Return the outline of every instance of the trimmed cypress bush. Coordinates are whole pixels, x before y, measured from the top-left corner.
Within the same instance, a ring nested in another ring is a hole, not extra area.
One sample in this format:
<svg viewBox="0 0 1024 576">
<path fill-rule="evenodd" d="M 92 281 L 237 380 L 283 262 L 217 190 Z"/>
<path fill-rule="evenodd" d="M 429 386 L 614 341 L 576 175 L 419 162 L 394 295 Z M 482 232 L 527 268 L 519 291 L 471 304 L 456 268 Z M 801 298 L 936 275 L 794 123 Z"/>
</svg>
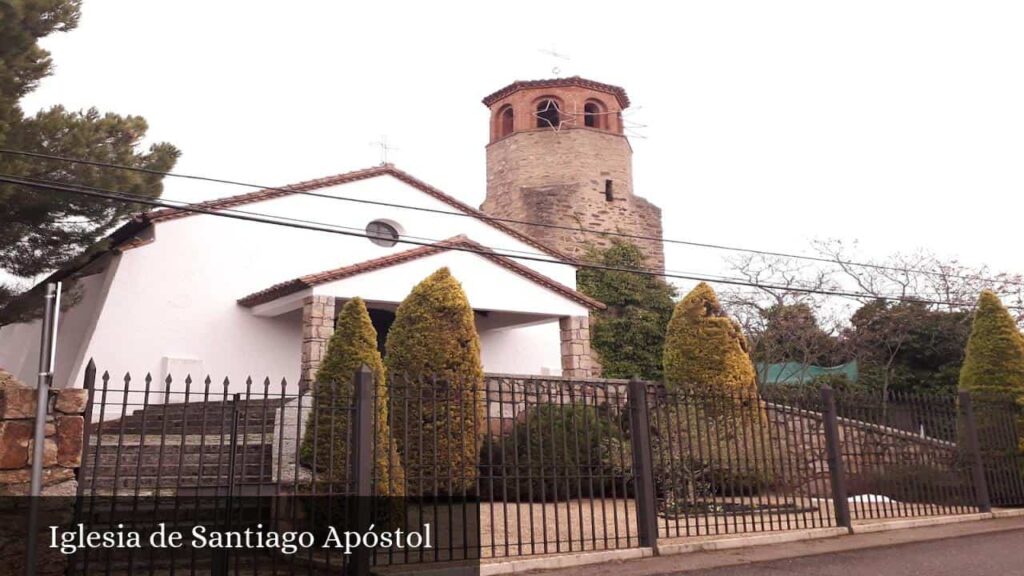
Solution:
<svg viewBox="0 0 1024 576">
<path fill-rule="evenodd" d="M 325 356 L 317 372 L 313 392 L 313 407 L 306 425 L 301 452 L 302 462 L 308 466 L 315 466 L 323 481 L 335 483 L 346 483 L 350 477 L 351 455 L 349 443 L 351 429 L 351 408 L 354 396 L 353 378 L 362 365 L 368 366 L 373 373 L 375 391 L 374 438 L 374 468 L 375 488 L 377 496 L 405 496 L 405 475 L 388 422 L 388 393 L 383 362 L 377 348 L 377 336 L 364 302 L 358 297 L 347 301 L 340 311 L 334 333 L 328 342 Z M 317 436 L 314 447 L 314 428 Z"/>
<path fill-rule="evenodd" d="M 714 292 L 710 286 L 702 282 L 677 304 L 670 320 L 666 334 L 663 361 L 666 386 L 671 390 L 682 388 L 691 390 L 729 394 L 736 393 L 756 393 L 756 374 L 750 358 L 746 340 L 739 325 L 724 313 Z"/>
<path fill-rule="evenodd" d="M 475 489 L 484 418 L 483 374 L 479 340 L 475 327 L 473 311 L 460 285 L 447 268 L 442 268 L 418 284 L 398 308 L 386 341 L 386 361 L 392 394 L 391 401 L 395 436 L 406 470 L 410 495 L 469 494 Z"/>
<path fill-rule="evenodd" d="M 737 495 L 748 495 L 756 492 L 771 482 L 772 457 L 759 440 L 764 437 L 767 417 L 757 391 L 756 374 L 748 352 L 747 342 L 739 325 L 725 314 L 712 288 L 702 282 L 677 304 L 667 329 L 663 360 L 667 395 L 652 419 L 663 424 L 652 440 L 663 498 L 679 505 L 689 505 L 704 492 Z"/>
<path fill-rule="evenodd" d="M 976 419 L 985 459 L 990 462 L 996 459 L 1011 455 L 1015 451 L 1024 458 L 1024 435 L 1018 438 L 1015 446 L 995 446 L 996 439 L 1006 436 L 991 429 L 1003 411 L 1014 410 L 1017 414 L 1017 428 L 1020 434 L 1024 434 L 1024 349 L 1024 340 L 1014 320 L 995 294 L 986 290 L 980 294 L 960 374 L 959 388 L 970 393 L 975 406 Z"/>
<path fill-rule="evenodd" d="M 967 343 L 965 358 L 960 371 L 959 387 L 972 393 L 982 395 L 987 392 L 1019 395 L 1024 394 L 1024 340 L 1013 319 L 994 293 L 986 290 L 981 293 L 973 321 L 971 333 Z"/>
</svg>

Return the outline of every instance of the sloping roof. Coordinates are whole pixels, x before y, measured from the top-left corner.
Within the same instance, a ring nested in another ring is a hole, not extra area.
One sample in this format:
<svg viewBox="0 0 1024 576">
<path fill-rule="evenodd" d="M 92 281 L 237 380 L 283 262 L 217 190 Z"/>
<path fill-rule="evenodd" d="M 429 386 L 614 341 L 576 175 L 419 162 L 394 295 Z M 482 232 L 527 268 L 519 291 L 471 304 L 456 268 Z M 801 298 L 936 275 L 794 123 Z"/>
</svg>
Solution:
<svg viewBox="0 0 1024 576">
<path fill-rule="evenodd" d="M 620 87 L 590 80 L 575 76 L 570 77 L 539 80 L 522 81 L 518 80 L 499 90 L 485 97 L 482 101 L 485 105 L 490 106 L 494 103 L 520 90 L 540 88 L 577 87 L 587 88 L 608 93 L 614 95 L 623 109 L 630 107 L 630 101 L 624 89 Z"/>
<path fill-rule="evenodd" d="M 575 259 L 555 249 L 545 245 L 499 221 L 494 220 L 481 211 L 462 202 L 436 188 L 389 164 L 385 164 L 380 166 L 353 171 L 323 178 L 305 181 L 280 187 L 270 188 L 195 204 L 195 207 L 207 210 L 229 209 L 256 202 L 277 198 L 385 175 L 393 177 L 460 211 L 472 216 L 555 258 L 567 262 L 576 263 Z M 155 223 L 187 217 L 198 213 L 174 208 L 165 208 L 138 215 L 136 218 Z"/>
<path fill-rule="evenodd" d="M 498 254 L 465 236 L 458 236 L 447 240 L 347 266 L 322 272 L 307 275 L 277 284 L 239 299 L 238 304 L 247 307 L 253 307 L 318 285 L 393 266 L 449 250 L 471 251 L 533 282 L 592 309 L 605 309 L 604 304 L 509 258 Z"/>
</svg>

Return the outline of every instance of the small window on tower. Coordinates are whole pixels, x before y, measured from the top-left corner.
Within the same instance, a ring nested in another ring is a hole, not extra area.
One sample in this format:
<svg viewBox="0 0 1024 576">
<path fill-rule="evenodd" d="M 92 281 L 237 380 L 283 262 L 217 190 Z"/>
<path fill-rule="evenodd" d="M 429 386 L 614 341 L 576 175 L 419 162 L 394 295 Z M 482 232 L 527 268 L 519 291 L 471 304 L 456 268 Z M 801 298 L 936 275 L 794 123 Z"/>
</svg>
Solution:
<svg viewBox="0 0 1024 576">
<path fill-rule="evenodd" d="M 557 103 L 552 99 L 545 99 L 538 104 L 536 112 L 538 128 L 558 128 L 560 124 L 560 117 Z"/>
<path fill-rule="evenodd" d="M 605 181 L 605 199 L 609 202 L 614 200 L 613 181 L 609 179 Z"/>
</svg>

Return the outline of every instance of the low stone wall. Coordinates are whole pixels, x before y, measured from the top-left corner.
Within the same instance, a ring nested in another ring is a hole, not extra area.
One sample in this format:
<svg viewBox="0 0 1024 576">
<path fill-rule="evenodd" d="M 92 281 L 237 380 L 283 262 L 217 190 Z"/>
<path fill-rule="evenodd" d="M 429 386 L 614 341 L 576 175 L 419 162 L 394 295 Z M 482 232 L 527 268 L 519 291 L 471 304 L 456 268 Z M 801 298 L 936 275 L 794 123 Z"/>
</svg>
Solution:
<svg viewBox="0 0 1024 576">
<path fill-rule="evenodd" d="M 0 564 L 2 573 L 21 574 L 24 570 L 26 538 L 26 520 L 31 499 L 23 497 L 30 494 L 34 428 L 36 409 L 36 390 L 16 381 L 0 370 Z M 49 525 L 69 524 L 73 517 L 74 497 L 78 488 L 74 473 L 81 465 L 84 424 L 83 414 L 87 403 L 87 390 L 65 389 L 51 393 L 46 422 L 43 460 L 43 498 L 40 502 L 37 572 L 40 576 L 61 575 L 65 573 L 67 558 L 56 549 L 49 548 Z"/>
<path fill-rule="evenodd" d="M 87 391 L 82 389 L 62 389 L 54 392 L 51 396 L 45 431 L 43 471 L 44 495 L 74 496 L 76 491 L 75 469 L 81 466 L 84 420 L 83 416 L 87 401 Z M 36 390 L 9 379 L 0 385 L 0 496 L 17 495 L 28 495 L 30 486 L 33 448 L 34 423 L 36 410 Z"/>
<path fill-rule="evenodd" d="M 531 376 L 504 374 L 486 374 L 485 379 L 488 430 L 489 434 L 508 434 L 516 423 L 524 418 L 528 407 L 546 404 L 568 404 L 585 403 L 589 405 L 598 405 L 610 402 L 623 406 L 627 400 L 627 388 L 628 380 L 618 379 L 579 378 L 554 376 Z"/>
<path fill-rule="evenodd" d="M 860 492 L 870 487 L 873 477 L 915 467 L 927 467 L 933 471 L 956 472 L 958 451 L 954 443 L 921 436 L 899 429 L 843 418 L 838 421 L 840 446 L 849 486 L 852 492 Z M 781 457 L 791 469 L 786 476 L 788 488 L 801 495 L 824 497 L 831 496 L 823 415 L 819 412 L 768 403 L 767 414 Z"/>
</svg>

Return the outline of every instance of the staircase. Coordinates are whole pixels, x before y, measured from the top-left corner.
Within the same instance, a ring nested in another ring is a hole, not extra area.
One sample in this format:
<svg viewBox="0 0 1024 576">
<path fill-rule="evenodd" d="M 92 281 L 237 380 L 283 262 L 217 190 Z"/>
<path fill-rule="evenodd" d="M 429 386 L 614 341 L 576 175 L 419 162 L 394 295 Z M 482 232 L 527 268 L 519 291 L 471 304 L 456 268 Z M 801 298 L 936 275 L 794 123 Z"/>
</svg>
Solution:
<svg viewBox="0 0 1024 576">
<path fill-rule="evenodd" d="M 275 427 L 275 416 L 283 401 L 275 399 L 240 402 L 201 402 L 148 406 L 116 420 L 95 424 L 89 437 L 80 478 L 85 495 L 145 496 L 206 493 L 223 494 L 272 484 L 273 478 L 273 450 L 278 431 Z"/>
</svg>

